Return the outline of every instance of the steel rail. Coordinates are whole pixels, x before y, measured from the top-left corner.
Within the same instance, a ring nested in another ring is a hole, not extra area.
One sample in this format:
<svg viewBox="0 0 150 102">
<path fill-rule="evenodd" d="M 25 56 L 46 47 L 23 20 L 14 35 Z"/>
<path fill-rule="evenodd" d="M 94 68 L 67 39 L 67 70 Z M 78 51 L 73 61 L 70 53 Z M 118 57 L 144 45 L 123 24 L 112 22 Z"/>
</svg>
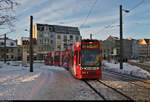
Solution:
<svg viewBox="0 0 150 102">
<path fill-rule="evenodd" d="M 99 92 L 90 84 L 85 80 L 83 80 L 95 93 L 98 93 L 96 94 L 104 100 L 106 100 L 106 98 Z"/>
<path fill-rule="evenodd" d="M 119 80 L 126 81 L 136 81 L 134 80 L 126 77 L 122 77 L 121 75 L 113 73 L 108 73 L 110 74 L 118 76 L 122 78 L 123 78 L 125 79 L 121 79 Z M 143 88 L 150 89 L 150 86 L 149 88 L 135 83 L 133 82 L 127 82 L 130 83 Z M 140 81 L 138 82 L 142 82 L 146 84 L 150 84 L 150 83 L 144 82 L 145 81 Z M 105 74 L 106 74 L 106 73 L 105 72 Z"/>
<path fill-rule="evenodd" d="M 120 91 L 119 91 L 116 89 L 108 85 L 102 81 L 98 80 L 97 81 L 105 86 L 106 86 L 111 89 L 120 94 L 129 100 L 134 100 L 132 98 L 126 95 Z"/>
<path fill-rule="evenodd" d="M 143 81 L 148 79 L 140 78 L 136 77 L 128 75 L 129 74 L 124 74 L 112 71 L 108 70 L 103 70 L 103 71 L 111 73 L 111 74 L 120 76 L 124 78 L 128 78 L 130 80 L 135 79 L 133 80 L 136 81 L 140 81 L 147 84 L 150 84 L 149 82 L 147 82 Z M 131 78 L 132 78 L 133 79 L 131 79 Z"/>
</svg>

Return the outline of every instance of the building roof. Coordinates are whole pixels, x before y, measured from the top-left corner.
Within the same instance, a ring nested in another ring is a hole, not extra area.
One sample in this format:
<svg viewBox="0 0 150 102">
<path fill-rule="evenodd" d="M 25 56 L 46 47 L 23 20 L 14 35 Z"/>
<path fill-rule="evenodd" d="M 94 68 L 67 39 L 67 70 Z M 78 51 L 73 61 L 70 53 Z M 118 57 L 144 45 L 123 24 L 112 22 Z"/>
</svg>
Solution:
<svg viewBox="0 0 150 102">
<path fill-rule="evenodd" d="M 144 39 L 148 45 L 150 43 L 150 39 Z"/>
<path fill-rule="evenodd" d="M 121 40 L 119 38 L 111 35 L 105 40 Z"/>
<path fill-rule="evenodd" d="M 14 40 L 10 39 L 6 39 L 6 47 L 17 47 L 17 42 Z M 1 38 L 0 41 L 0 47 L 4 47 L 4 38 L 3 41 Z"/>
<path fill-rule="evenodd" d="M 65 34 L 73 34 L 80 35 L 80 31 L 79 31 L 78 27 L 65 26 L 57 25 L 41 24 L 37 24 L 37 30 L 43 31 L 45 29 L 41 27 L 48 26 L 49 30 L 52 32 L 54 32 L 62 34 L 62 33 Z"/>
<path fill-rule="evenodd" d="M 30 40 L 30 38 L 28 37 L 21 37 L 21 40 Z"/>
<path fill-rule="evenodd" d="M 147 44 L 145 40 L 143 39 L 139 39 L 139 44 L 142 45 L 146 45 Z"/>
</svg>

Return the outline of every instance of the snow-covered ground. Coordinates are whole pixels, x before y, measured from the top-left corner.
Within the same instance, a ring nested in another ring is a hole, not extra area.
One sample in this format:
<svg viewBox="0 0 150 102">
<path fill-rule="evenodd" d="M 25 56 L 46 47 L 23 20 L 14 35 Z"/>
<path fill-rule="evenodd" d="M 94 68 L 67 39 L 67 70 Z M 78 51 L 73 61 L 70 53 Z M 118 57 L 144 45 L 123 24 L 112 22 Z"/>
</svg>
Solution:
<svg viewBox="0 0 150 102">
<path fill-rule="evenodd" d="M 92 90 L 88 87 L 86 85 L 83 81 L 75 79 L 68 71 L 61 67 L 51 66 L 47 66 L 42 63 L 34 63 L 33 68 L 34 68 L 34 72 L 30 72 L 30 71 L 29 67 L 23 67 L 20 62 L 19 66 L 13 66 L 16 65 L 16 62 L 10 62 L 10 64 L 9 65 L 5 64 L 2 62 L 0 62 L 0 100 L 102 100 L 102 98 L 98 97 L 98 95 Z"/>
<path fill-rule="evenodd" d="M 74 100 L 86 100 L 84 99 L 101 100 L 97 96 L 93 94 L 95 92 L 93 92 L 87 87 L 85 83 L 72 77 L 70 73 L 63 68 L 61 67 L 51 66 L 47 66 L 42 63 L 34 63 L 34 72 L 29 72 L 29 64 L 28 67 L 24 67 L 21 65 L 21 61 L 18 65 L 20 66 L 14 66 L 18 64 L 12 62 L 11 61 L 9 65 L 2 63 L 4 62 L 0 62 L 0 100 L 38 100 L 42 99 L 40 100 L 46 99 L 51 100 L 49 99 L 56 100 L 63 100 L 61 99 L 67 100 L 65 99 Z M 124 69 L 122 70 L 119 69 L 119 64 L 107 63 L 109 62 L 103 61 L 103 65 L 107 66 L 109 66 L 104 68 L 110 69 L 123 73 L 135 75 L 135 76 L 146 77 L 150 76 L 150 73 L 147 72 L 137 67 L 129 65 L 126 63 L 124 63 Z M 67 94 L 64 93 L 66 92 Z M 47 93 L 49 94 L 44 94 Z M 65 97 L 67 98 L 62 98 Z"/>
<path fill-rule="evenodd" d="M 29 72 L 29 67 L 22 67 L 22 66 L 20 63 L 19 66 L 13 66 L 14 64 L 13 62 L 8 65 L 3 63 L 4 62 L 0 62 L 0 100 L 17 100 L 32 99 L 33 95 L 35 95 L 37 90 L 41 88 L 52 75 L 49 74 L 51 74 L 49 70 L 48 72 L 48 69 L 62 70 L 66 70 L 64 68 L 51 66 L 52 67 L 47 66 L 43 66 L 45 65 L 43 64 L 38 63 L 34 64 L 34 72 Z"/>
<path fill-rule="evenodd" d="M 107 66 L 103 68 L 106 69 L 121 73 L 128 74 L 130 75 L 139 77 L 144 78 L 150 78 L 150 73 L 145 70 L 142 69 L 136 66 L 131 65 L 127 63 L 123 63 L 123 69 L 120 69 L 120 63 L 115 64 L 113 61 L 109 63 L 108 62 L 104 60 L 103 63 L 103 65 Z"/>
</svg>

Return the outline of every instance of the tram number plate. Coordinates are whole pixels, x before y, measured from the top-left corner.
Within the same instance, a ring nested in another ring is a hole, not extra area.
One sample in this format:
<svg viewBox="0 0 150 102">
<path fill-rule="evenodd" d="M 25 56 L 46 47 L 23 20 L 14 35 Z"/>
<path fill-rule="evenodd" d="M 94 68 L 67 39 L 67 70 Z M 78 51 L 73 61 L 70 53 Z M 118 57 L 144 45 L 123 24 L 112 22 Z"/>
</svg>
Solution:
<svg viewBox="0 0 150 102">
<path fill-rule="evenodd" d="M 96 74 L 96 72 L 88 72 L 88 74 Z"/>
</svg>

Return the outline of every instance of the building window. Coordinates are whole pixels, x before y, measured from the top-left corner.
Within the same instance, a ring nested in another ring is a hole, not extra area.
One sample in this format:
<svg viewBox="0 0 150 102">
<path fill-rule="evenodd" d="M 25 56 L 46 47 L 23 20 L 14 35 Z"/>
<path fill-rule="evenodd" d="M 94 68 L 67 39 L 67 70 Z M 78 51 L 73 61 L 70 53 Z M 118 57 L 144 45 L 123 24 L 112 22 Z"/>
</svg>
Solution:
<svg viewBox="0 0 150 102">
<path fill-rule="evenodd" d="M 61 39 L 61 36 L 59 35 L 57 35 L 57 39 Z"/>
<path fill-rule="evenodd" d="M 7 49 L 6 52 L 9 53 L 9 49 Z"/>
<path fill-rule="evenodd" d="M 4 42 L 1 42 L 1 45 L 4 45 Z"/>
<path fill-rule="evenodd" d="M 40 31 L 44 31 L 44 26 L 39 26 L 36 28 Z"/>
<path fill-rule="evenodd" d="M 40 38 L 40 43 L 42 43 L 42 40 Z"/>
<path fill-rule="evenodd" d="M 77 35 L 76 37 L 76 41 L 79 41 L 79 37 Z"/>
<path fill-rule="evenodd" d="M 49 27 L 49 30 L 50 32 L 54 30 L 53 29 L 52 27 Z"/>
<path fill-rule="evenodd" d="M 18 49 L 18 52 L 20 52 L 20 49 Z"/>
<path fill-rule="evenodd" d="M 64 48 L 67 48 L 67 44 L 64 44 Z"/>
<path fill-rule="evenodd" d="M 70 46 L 73 46 L 73 44 L 70 44 Z"/>
<path fill-rule="evenodd" d="M 43 34 L 41 32 L 40 37 L 43 37 Z"/>
<path fill-rule="evenodd" d="M 70 35 L 70 40 L 73 40 L 73 35 Z"/>
<path fill-rule="evenodd" d="M 51 44 L 53 44 L 53 40 L 51 40 Z"/>
<path fill-rule="evenodd" d="M 15 43 L 11 42 L 11 46 L 14 46 L 14 44 Z"/>
<path fill-rule="evenodd" d="M 13 49 L 11 49 L 11 52 L 13 52 Z"/>
<path fill-rule="evenodd" d="M 13 57 L 15 56 L 11 55 L 11 59 L 15 58 Z"/>
<path fill-rule="evenodd" d="M 67 35 L 64 35 L 64 39 L 67 39 Z"/>
<path fill-rule="evenodd" d="M 53 38 L 53 35 L 50 35 L 51 38 Z"/>
<path fill-rule="evenodd" d="M 67 35 L 64 35 L 64 42 L 67 42 Z"/>
</svg>

